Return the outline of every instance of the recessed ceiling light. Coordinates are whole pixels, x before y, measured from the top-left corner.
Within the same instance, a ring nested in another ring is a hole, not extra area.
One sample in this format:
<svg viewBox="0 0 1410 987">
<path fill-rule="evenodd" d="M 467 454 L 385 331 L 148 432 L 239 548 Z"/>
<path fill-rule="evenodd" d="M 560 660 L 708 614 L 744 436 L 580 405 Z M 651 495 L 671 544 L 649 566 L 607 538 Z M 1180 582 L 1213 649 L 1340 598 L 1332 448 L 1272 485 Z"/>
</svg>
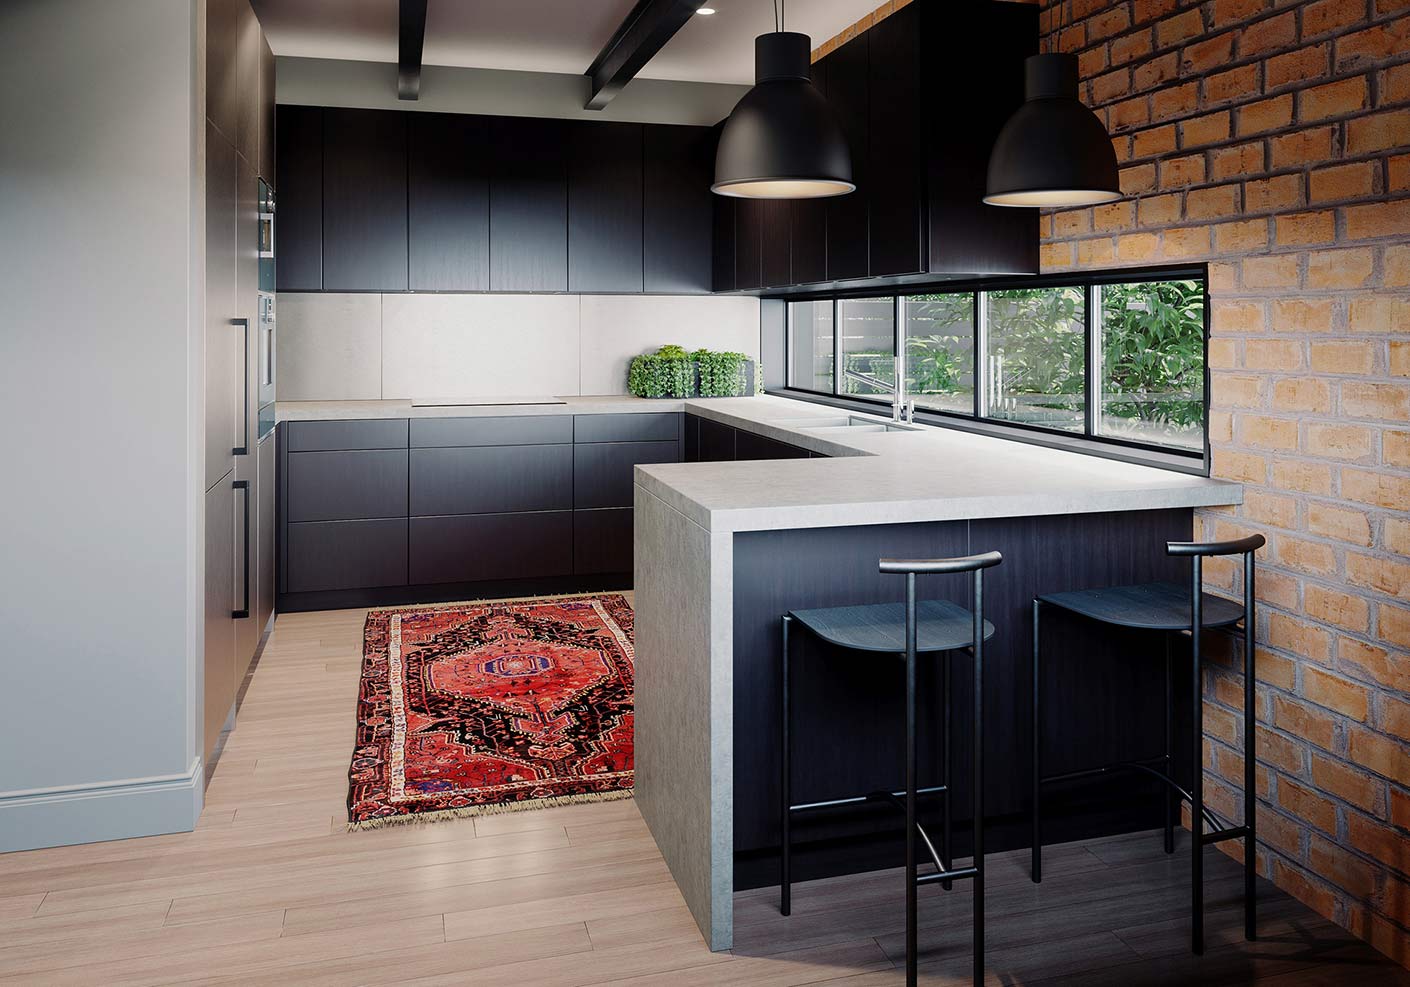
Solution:
<svg viewBox="0 0 1410 987">
<path fill-rule="evenodd" d="M 707 6 L 703 6 L 697 9 L 696 13 L 703 16 L 707 16 L 715 14 L 716 12 L 715 8 Z"/>
</svg>

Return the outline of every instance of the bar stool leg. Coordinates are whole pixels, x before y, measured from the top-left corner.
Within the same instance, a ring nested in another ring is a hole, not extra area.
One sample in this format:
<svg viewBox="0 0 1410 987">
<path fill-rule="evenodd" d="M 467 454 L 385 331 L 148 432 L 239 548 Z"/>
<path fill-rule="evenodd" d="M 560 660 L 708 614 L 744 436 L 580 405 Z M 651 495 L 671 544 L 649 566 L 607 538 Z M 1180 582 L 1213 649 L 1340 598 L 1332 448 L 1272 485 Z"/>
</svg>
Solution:
<svg viewBox="0 0 1410 987">
<path fill-rule="evenodd" d="M 1244 711 L 1244 749 L 1245 753 L 1244 796 L 1245 825 L 1247 829 L 1245 840 L 1245 938 L 1250 941 L 1256 940 L 1256 821 L 1255 728 L 1256 724 L 1255 665 L 1255 611 L 1254 559 L 1252 551 L 1245 554 L 1244 674 L 1245 680 Z"/>
<path fill-rule="evenodd" d="M 780 857 L 780 912 L 787 917 L 791 912 L 791 784 L 789 631 L 793 619 L 789 614 L 782 617 L 781 694 L 781 748 L 780 815 L 781 842 Z"/>
<path fill-rule="evenodd" d="M 1171 638 L 1169 633 L 1163 633 L 1165 666 L 1164 671 L 1164 754 L 1163 771 L 1169 783 L 1164 786 L 1164 852 L 1171 855 L 1174 851 L 1174 824 L 1173 817 L 1176 810 L 1175 793 L 1173 786 L 1173 692 L 1171 646 Z"/>
<path fill-rule="evenodd" d="M 916 826 L 916 656 L 917 639 L 916 575 L 908 572 L 906 588 L 905 713 L 905 750 L 906 900 L 906 977 L 908 987 L 917 985 L 917 867 L 915 842 Z"/>
<path fill-rule="evenodd" d="M 975 870 L 973 893 L 973 980 L 976 987 L 983 985 L 985 968 L 984 947 L 985 892 L 984 883 L 984 809 L 983 802 L 984 784 L 983 761 L 983 662 L 984 634 L 982 569 L 974 572 L 974 628 L 973 632 L 974 684 L 973 795 L 974 817 L 973 863 Z"/>
<path fill-rule="evenodd" d="M 1202 762 L 1203 714 L 1201 645 L 1200 634 L 1202 626 L 1202 566 L 1200 557 L 1196 556 L 1192 560 L 1192 605 L 1191 644 L 1192 656 L 1192 724 L 1190 753 L 1192 773 L 1191 786 L 1191 819 L 1192 841 L 1191 864 L 1191 892 L 1192 950 L 1197 955 L 1202 955 L 1204 950 L 1203 921 L 1203 767 Z"/>
<path fill-rule="evenodd" d="M 1032 791 L 1031 876 L 1033 883 L 1041 883 L 1041 822 L 1040 818 L 1041 780 L 1041 696 L 1040 673 L 1040 646 L 1039 637 L 1041 602 L 1035 599 L 1033 603 L 1032 700 Z"/>
<path fill-rule="evenodd" d="M 952 670 L 952 657 L 950 652 L 944 652 L 942 658 L 943 666 L 942 673 L 944 678 L 942 707 L 943 763 L 943 776 L 942 783 L 945 788 L 942 807 L 942 829 L 941 862 L 947 871 L 952 868 L 952 833 L 953 773 L 951 716 L 950 704 L 953 690 Z M 942 881 L 942 888 L 947 891 L 952 889 L 953 881 Z"/>
</svg>

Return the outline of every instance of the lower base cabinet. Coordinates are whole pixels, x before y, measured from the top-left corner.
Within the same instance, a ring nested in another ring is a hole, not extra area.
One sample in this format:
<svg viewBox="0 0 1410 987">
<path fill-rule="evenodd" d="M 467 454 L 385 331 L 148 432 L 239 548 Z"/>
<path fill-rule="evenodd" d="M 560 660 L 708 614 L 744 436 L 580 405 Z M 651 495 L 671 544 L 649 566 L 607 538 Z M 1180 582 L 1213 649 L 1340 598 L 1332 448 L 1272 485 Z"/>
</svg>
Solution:
<svg viewBox="0 0 1410 987">
<path fill-rule="evenodd" d="M 573 511 L 550 511 L 544 512 L 410 518 L 408 582 L 418 584 L 520 579 L 568 575 L 573 572 Z"/>
<path fill-rule="evenodd" d="M 633 571 L 633 508 L 622 508 L 578 510 L 574 512 L 573 543 L 574 571 L 579 574 L 601 574 Z"/>
<path fill-rule="evenodd" d="M 288 563 L 285 593 L 297 593 L 401 585 L 407 584 L 407 518 L 374 520 L 303 522 L 289 523 L 286 528 Z"/>
</svg>

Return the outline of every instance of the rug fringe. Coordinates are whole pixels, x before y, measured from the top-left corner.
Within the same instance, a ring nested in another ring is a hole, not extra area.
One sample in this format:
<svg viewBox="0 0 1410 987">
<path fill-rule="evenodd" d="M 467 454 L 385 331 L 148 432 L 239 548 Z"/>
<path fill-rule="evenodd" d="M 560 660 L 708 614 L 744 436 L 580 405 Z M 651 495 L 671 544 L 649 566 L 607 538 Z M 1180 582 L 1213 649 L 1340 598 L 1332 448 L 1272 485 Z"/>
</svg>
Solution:
<svg viewBox="0 0 1410 987">
<path fill-rule="evenodd" d="M 426 824 L 456 818 L 468 818 L 504 814 L 517 811 L 546 808 L 570 804 L 606 802 L 634 798 L 634 789 L 618 789 L 609 791 L 577 794 L 455 808 L 422 813 L 380 817 L 348 823 L 347 831 L 369 830 L 404 825 Z"/>
<path fill-rule="evenodd" d="M 367 614 L 368 619 L 374 614 L 383 614 L 407 611 L 435 610 L 489 603 L 518 603 L 557 600 L 575 598 L 588 599 L 612 596 L 621 596 L 625 599 L 626 590 L 605 590 L 597 592 L 581 592 L 515 597 L 494 597 L 424 604 L 410 604 L 401 606 L 369 608 Z"/>
</svg>

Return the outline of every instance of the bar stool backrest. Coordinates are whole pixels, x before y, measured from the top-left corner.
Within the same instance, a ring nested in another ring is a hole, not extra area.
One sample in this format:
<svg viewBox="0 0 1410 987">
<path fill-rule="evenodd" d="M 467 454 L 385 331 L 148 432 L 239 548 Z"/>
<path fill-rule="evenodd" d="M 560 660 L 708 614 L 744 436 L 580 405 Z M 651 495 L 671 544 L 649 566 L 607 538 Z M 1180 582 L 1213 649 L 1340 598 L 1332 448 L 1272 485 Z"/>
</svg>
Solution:
<svg viewBox="0 0 1410 987">
<path fill-rule="evenodd" d="M 997 550 L 985 553 L 963 557 L 940 559 L 882 559 L 879 563 L 879 572 L 886 574 L 949 574 L 973 571 L 998 565 L 1002 562 L 1002 555 Z"/>
</svg>

